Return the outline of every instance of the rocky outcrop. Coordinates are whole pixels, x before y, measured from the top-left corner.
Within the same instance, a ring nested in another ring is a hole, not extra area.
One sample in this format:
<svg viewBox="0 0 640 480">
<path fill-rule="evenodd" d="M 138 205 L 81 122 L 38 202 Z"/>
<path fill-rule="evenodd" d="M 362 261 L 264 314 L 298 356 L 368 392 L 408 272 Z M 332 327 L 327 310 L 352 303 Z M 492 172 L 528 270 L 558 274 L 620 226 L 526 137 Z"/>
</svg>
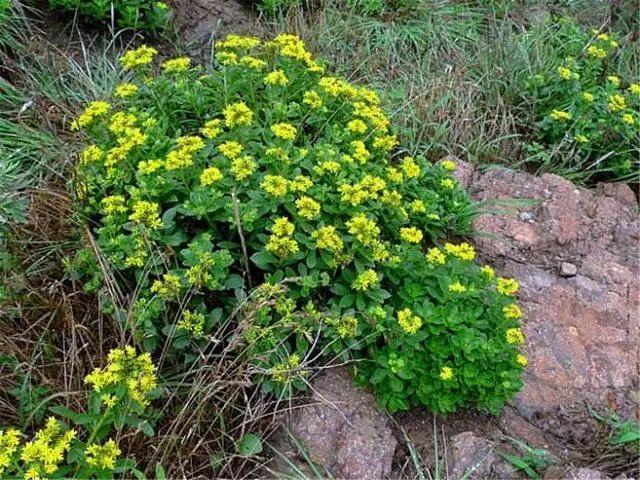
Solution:
<svg viewBox="0 0 640 480">
<path fill-rule="evenodd" d="M 478 234 L 476 241 L 479 252 L 493 263 L 502 274 L 516 277 L 521 283 L 520 302 L 524 312 L 523 328 L 527 337 L 526 352 L 530 363 L 524 374 L 525 387 L 513 403 L 527 419 L 575 402 L 610 403 L 621 406 L 629 400 L 628 392 L 637 386 L 640 337 L 640 270 L 639 259 L 640 225 L 634 193 L 625 185 L 604 185 L 593 191 L 578 188 L 570 182 L 555 175 L 536 176 L 502 169 L 495 169 L 482 174 L 466 175 L 474 198 L 494 205 L 501 213 L 481 215 L 475 223 Z"/>
<path fill-rule="evenodd" d="M 388 417 L 377 409 L 374 395 L 353 385 L 353 379 L 346 368 L 330 368 L 314 380 L 312 396 L 306 404 L 294 412 L 288 420 L 288 457 L 297 459 L 298 465 L 310 460 L 315 464 L 314 471 L 340 478 L 371 480 L 385 478 L 391 471 L 391 464 L 397 442 L 388 425 Z"/>
</svg>

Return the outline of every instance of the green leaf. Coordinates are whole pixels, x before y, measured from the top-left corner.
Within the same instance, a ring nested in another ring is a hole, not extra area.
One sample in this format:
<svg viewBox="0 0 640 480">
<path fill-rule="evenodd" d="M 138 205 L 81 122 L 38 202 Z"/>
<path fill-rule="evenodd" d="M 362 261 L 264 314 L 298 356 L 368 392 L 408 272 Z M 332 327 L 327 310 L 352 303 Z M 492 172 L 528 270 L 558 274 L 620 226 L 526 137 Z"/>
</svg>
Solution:
<svg viewBox="0 0 640 480">
<path fill-rule="evenodd" d="M 64 406 L 54 406 L 50 408 L 51 412 L 57 415 L 70 420 L 74 422 L 74 423 L 78 423 L 78 419 L 80 418 L 80 414 Z"/>
<path fill-rule="evenodd" d="M 156 466 L 155 471 L 156 479 L 159 480 L 166 480 L 166 475 L 165 471 L 163 467 L 159 462 Z"/>
<path fill-rule="evenodd" d="M 265 250 L 262 250 L 251 256 L 251 261 L 262 270 L 268 270 L 270 264 L 273 264 L 277 262 L 277 258 L 269 252 Z"/>
<path fill-rule="evenodd" d="M 240 455 L 247 456 L 251 456 L 256 455 L 262 452 L 263 448 L 261 439 L 257 435 L 251 434 L 245 434 L 239 441 L 236 445 L 236 450 Z"/>
</svg>

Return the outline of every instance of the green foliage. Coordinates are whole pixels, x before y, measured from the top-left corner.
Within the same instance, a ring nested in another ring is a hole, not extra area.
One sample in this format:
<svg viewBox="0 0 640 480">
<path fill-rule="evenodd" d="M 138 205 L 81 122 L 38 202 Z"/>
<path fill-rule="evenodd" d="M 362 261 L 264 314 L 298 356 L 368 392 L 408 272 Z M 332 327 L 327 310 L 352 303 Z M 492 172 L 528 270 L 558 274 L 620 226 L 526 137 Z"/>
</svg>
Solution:
<svg viewBox="0 0 640 480">
<path fill-rule="evenodd" d="M 513 466 L 518 470 L 523 472 L 531 479 L 540 479 L 542 475 L 549 465 L 553 463 L 553 459 L 547 451 L 543 449 L 536 449 L 517 439 L 510 437 L 505 437 L 505 439 L 514 444 L 518 449 L 522 451 L 522 455 L 515 455 L 508 453 L 499 451 L 498 453 Z"/>
<path fill-rule="evenodd" d="M 150 67 L 155 51 L 147 47 L 125 53 L 121 60 L 123 67 L 136 73 L 130 82 L 117 87 L 113 102 L 93 101 L 73 125 L 84 130 L 88 145 L 80 155 L 77 190 L 101 251 L 123 282 L 122 290 L 138 292 L 131 310 L 114 312 L 150 350 L 168 340 L 177 359 L 194 360 L 193 351 L 206 345 L 213 331 L 224 331 L 224 323 L 240 316 L 243 336 L 223 339 L 242 349 L 254 368 L 254 377 L 268 391 L 281 393 L 304 387 L 310 353 L 370 359 L 372 365 L 383 363 L 382 357 L 416 355 L 406 369 L 377 380 L 382 405 L 394 410 L 421 403 L 444 413 L 471 404 L 494 411 L 520 387 L 517 342 L 508 343 L 507 331 L 516 329 L 520 311 L 503 312 L 516 288 L 503 288 L 471 261 L 475 255 L 471 246 L 446 244 L 444 251 L 430 249 L 428 258 L 423 248 L 453 233 L 468 233 L 475 208 L 452 176 L 454 161 L 433 165 L 402 150 L 374 91 L 324 74 L 325 68 L 314 60 L 297 37 L 284 34 L 265 44 L 254 38 L 232 36 L 217 45 L 220 68 L 207 74 L 184 58 L 167 61 L 156 76 Z M 419 394 L 399 398 L 397 382 L 411 384 L 426 373 Z M 444 367 L 454 370 L 452 381 L 436 381 Z M 408 319 L 400 319 L 404 310 L 413 312 Z"/>
<path fill-rule="evenodd" d="M 527 80 L 526 86 L 536 122 L 534 137 L 535 143 L 530 151 L 544 159 L 546 154 L 551 156 L 551 161 L 560 161 L 567 165 L 569 175 L 587 178 L 596 173 L 607 173 L 618 179 L 637 181 L 639 173 L 640 137 L 638 133 L 640 122 L 640 84 L 620 73 L 620 40 L 615 34 L 597 33 L 590 34 L 572 20 L 560 18 L 554 25 L 559 30 L 555 38 L 562 46 L 554 51 L 559 57 L 551 59 L 551 68 L 535 72 Z"/>
<path fill-rule="evenodd" d="M 114 478 L 115 473 L 123 474 L 134 470 L 135 462 L 131 459 L 121 457 L 122 452 L 117 443 L 111 436 L 120 433 L 125 429 L 140 430 L 148 435 L 153 435 L 153 430 L 144 418 L 146 409 L 155 387 L 155 369 L 148 354 L 137 355 L 132 347 L 112 350 L 109 354 L 107 366 L 103 369 L 97 369 L 85 379 L 87 383 L 94 384 L 85 413 L 79 413 L 64 406 L 51 407 L 50 411 L 68 422 L 72 427 L 53 416 L 48 418 L 44 427 L 35 433 L 30 441 L 22 439 L 28 435 L 13 428 L 0 428 L 0 475 L 26 479 L 51 478 Z"/>
<path fill-rule="evenodd" d="M 162 30 L 167 27 L 171 14 L 168 5 L 162 1 L 150 0 L 49 0 L 50 7 L 60 8 L 78 13 L 81 19 L 91 21 L 106 22 L 114 17 L 115 24 L 121 28 L 142 29 L 152 31 Z"/>
</svg>

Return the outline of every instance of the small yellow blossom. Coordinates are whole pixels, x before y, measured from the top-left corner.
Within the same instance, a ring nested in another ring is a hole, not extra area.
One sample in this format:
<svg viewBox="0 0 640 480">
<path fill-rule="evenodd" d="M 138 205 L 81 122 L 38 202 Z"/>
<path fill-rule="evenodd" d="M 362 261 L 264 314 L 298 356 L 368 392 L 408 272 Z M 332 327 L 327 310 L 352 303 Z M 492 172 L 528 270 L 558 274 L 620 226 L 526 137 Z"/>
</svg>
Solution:
<svg viewBox="0 0 640 480">
<path fill-rule="evenodd" d="M 238 56 L 236 53 L 227 51 L 220 51 L 215 53 L 215 59 L 219 64 L 227 66 L 232 65 L 236 65 L 238 62 Z"/>
<path fill-rule="evenodd" d="M 405 157 L 402 162 L 401 166 L 407 178 L 416 178 L 420 175 L 421 171 L 420 167 L 414 159 L 413 157 Z"/>
<path fill-rule="evenodd" d="M 342 251 L 344 246 L 342 241 L 334 226 L 325 226 L 316 230 L 312 233 L 311 238 L 316 241 L 317 248 L 329 250 L 335 253 L 338 253 Z"/>
<path fill-rule="evenodd" d="M 518 319 L 522 317 L 522 311 L 520 307 L 516 304 L 509 304 L 511 305 L 507 305 L 502 309 L 504 314 L 506 318 L 513 319 Z"/>
<path fill-rule="evenodd" d="M 177 275 L 168 273 L 163 275 L 162 280 L 155 280 L 151 287 L 151 292 L 157 294 L 166 299 L 176 298 L 181 294 L 182 284 L 181 278 Z"/>
<path fill-rule="evenodd" d="M 275 220 L 273 226 L 272 224 L 271 231 L 277 236 L 291 236 L 295 230 L 295 226 L 290 222 L 288 218 L 284 217 L 280 217 Z"/>
<path fill-rule="evenodd" d="M 320 212 L 321 208 L 320 204 L 311 198 L 312 197 L 304 196 L 296 200 L 295 204 L 299 215 L 306 219 L 310 220 L 318 216 Z"/>
<path fill-rule="evenodd" d="M 554 109 L 551 113 L 550 115 L 553 120 L 560 121 L 566 121 L 571 119 L 572 117 L 571 113 L 564 111 L 560 110 L 556 110 Z"/>
<path fill-rule="evenodd" d="M 467 291 L 467 287 L 466 287 L 459 282 L 455 282 L 455 283 L 449 285 L 448 288 L 449 291 L 455 293 L 463 293 Z"/>
<path fill-rule="evenodd" d="M 319 94 L 315 90 L 306 91 L 303 95 L 303 103 L 313 109 L 319 108 L 323 105 L 323 101 Z"/>
<path fill-rule="evenodd" d="M 370 219 L 365 214 L 361 213 L 351 218 L 346 224 L 348 228 L 348 232 L 364 245 L 372 245 L 378 241 L 380 230 L 375 221 Z"/>
<path fill-rule="evenodd" d="M 283 71 L 278 69 L 267 74 L 264 79 L 265 83 L 269 85 L 279 86 L 283 86 L 288 85 L 289 81 L 287 77 Z"/>
<path fill-rule="evenodd" d="M 423 233 L 418 229 L 414 227 L 404 227 L 400 229 L 400 233 L 401 239 L 409 243 L 420 243 L 423 238 Z"/>
<path fill-rule="evenodd" d="M 351 142 L 352 154 L 353 158 L 361 164 L 364 164 L 370 157 L 370 153 L 367 149 L 364 142 L 360 140 L 356 140 Z"/>
<path fill-rule="evenodd" d="M 269 194 L 275 197 L 281 197 L 285 196 L 288 192 L 288 184 L 287 179 L 281 176 L 277 175 L 266 175 L 261 183 L 261 187 Z"/>
<path fill-rule="evenodd" d="M 595 96 L 591 93 L 587 92 L 583 92 L 582 96 L 584 100 L 588 102 L 593 102 L 595 98 Z"/>
<path fill-rule="evenodd" d="M 248 178 L 253 174 L 257 167 L 256 163 L 251 156 L 242 156 L 244 157 L 237 158 L 232 161 L 230 170 L 235 179 L 239 181 L 242 181 Z"/>
<path fill-rule="evenodd" d="M 288 123 L 279 123 L 269 127 L 276 137 L 281 138 L 285 140 L 292 140 L 296 137 L 297 129 L 292 125 Z"/>
<path fill-rule="evenodd" d="M 153 59 L 158 52 L 154 48 L 144 45 L 134 50 L 127 51 L 120 59 L 120 62 L 124 70 L 132 70 L 147 65 L 153 61 Z"/>
<path fill-rule="evenodd" d="M 204 336 L 205 319 L 206 321 L 204 314 L 198 312 L 194 312 L 189 310 L 185 310 L 182 314 L 180 320 L 177 322 L 176 327 L 188 333 L 194 337 L 198 338 Z"/>
<path fill-rule="evenodd" d="M 399 311 L 398 310 L 397 315 L 398 323 L 404 332 L 410 335 L 416 334 L 421 327 L 423 323 L 422 319 L 418 316 L 413 314 L 411 310 L 407 308 L 404 309 Z"/>
<path fill-rule="evenodd" d="M 574 140 L 578 143 L 585 144 L 589 142 L 589 140 L 587 136 L 580 134 L 578 134 L 574 136 Z"/>
<path fill-rule="evenodd" d="M 428 250 L 426 258 L 429 263 L 436 264 L 445 264 L 446 260 L 446 256 L 439 248 L 435 247 Z"/>
<path fill-rule="evenodd" d="M 523 367 L 525 367 L 528 365 L 528 361 L 526 357 L 525 356 L 521 354 L 517 354 L 516 357 L 516 362 Z"/>
<path fill-rule="evenodd" d="M 519 328 L 509 328 L 506 332 L 506 339 L 509 344 L 523 344 L 525 340 L 524 335 Z"/>
<path fill-rule="evenodd" d="M 82 114 L 72 123 L 71 127 L 74 131 L 85 127 L 89 125 L 97 118 L 104 116 L 108 113 L 112 106 L 107 102 L 101 101 L 94 101 L 90 102 Z"/>
<path fill-rule="evenodd" d="M 445 251 L 449 254 L 457 257 L 463 260 L 470 261 L 474 260 L 476 253 L 473 247 L 464 241 L 462 244 L 456 245 L 450 243 L 446 243 L 444 247 Z"/>
<path fill-rule="evenodd" d="M 351 288 L 357 291 L 365 291 L 369 289 L 377 284 L 379 280 L 378 275 L 373 269 L 368 269 L 364 271 L 364 272 L 357 276 L 355 280 L 351 283 Z"/>
<path fill-rule="evenodd" d="M 640 97 L 640 84 L 636 83 L 631 83 L 628 90 L 634 95 L 639 95 Z"/>
<path fill-rule="evenodd" d="M 628 124 L 629 125 L 633 125 L 635 122 L 635 120 L 632 114 L 626 113 L 622 115 L 622 120 L 623 122 Z"/>
<path fill-rule="evenodd" d="M 454 181 L 452 179 L 448 178 L 444 179 L 442 179 L 440 183 L 441 186 L 446 189 L 453 189 L 455 185 Z"/>
<path fill-rule="evenodd" d="M 565 67 L 560 66 L 557 70 L 561 78 L 565 80 L 570 80 L 572 76 L 572 74 L 571 70 Z"/>
<path fill-rule="evenodd" d="M 446 159 L 441 162 L 441 166 L 446 170 L 451 172 L 456 170 L 456 162 L 450 159 Z"/>
<path fill-rule="evenodd" d="M 608 105 L 609 109 L 613 112 L 617 112 L 626 109 L 627 106 L 625 97 L 618 94 L 616 94 L 609 97 L 609 101 Z"/>
<path fill-rule="evenodd" d="M 244 149 L 243 145 L 235 141 L 226 141 L 221 144 L 217 147 L 219 152 L 226 157 L 230 159 L 235 159 L 241 154 Z"/>
<path fill-rule="evenodd" d="M 497 282 L 497 286 L 496 288 L 499 293 L 507 296 L 511 296 L 515 295 L 518 291 L 520 286 L 518 282 L 514 279 L 508 278 L 498 278 Z"/>
<path fill-rule="evenodd" d="M 368 128 L 365 122 L 360 119 L 353 119 L 348 122 L 346 128 L 348 132 L 358 134 L 364 134 L 367 130 Z"/>
<path fill-rule="evenodd" d="M 489 265 L 485 265 L 480 269 L 483 275 L 485 275 L 487 278 L 492 279 L 495 277 L 495 270 L 491 267 Z"/>
<path fill-rule="evenodd" d="M 592 45 L 587 48 L 587 54 L 591 57 L 593 57 L 601 60 L 607 57 L 607 53 L 604 49 L 597 46 Z"/>
<path fill-rule="evenodd" d="M 146 201 L 138 201 L 133 204 L 132 212 L 129 218 L 133 223 L 143 225 L 152 230 L 158 229 L 163 225 L 159 215 L 160 209 L 159 205 L 157 203 Z"/>
<path fill-rule="evenodd" d="M 113 470 L 115 467 L 115 463 L 118 457 L 121 453 L 121 451 L 114 440 L 110 439 L 102 445 L 94 444 L 88 445 L 85 452 L 86 454 L 86 460 L 88 465 L 101 469 L 106 469 Z"/>
<path fill-rule="evenodd" d="M 200 182 L 202 186 L 208 186 L 212 185 L 217 182 L 223 178 L 221 171 L 216 167 L 207 167 L 202 173 L 200 177 Z"/>
<path fill-rule="evenodd" d="M 607 76 L 607 80 L 615 86 L 618 87 L 620 86 L 620 79 L 619 77 L 614 75 L 609 75 L 611 76 Z"/>
<path fill-rule="evenodd" d="M 179 73 L 186 72 L 190 67 L 191 63 L 191 59 L 187 57 L 180 57 L 178 58 L 172 59 L 165 61 L 162 65 L 163 71 L 168 74 L 173 73 Z"/>
<path fill-rule="evenodd" d="M 134 84 L 130 83 L 122 83 L 124 84 L 117 85 L 115 89 L 115 96 L 119 98 L 126 98 L 134 96 L 138 90 L 138 86 Z"/>
<path fill-rule="evenodd" d="M 452 368 L 451 368 L 447 366 L 443 366 L 441 370 L 439 376 L 440 379 L 444 381 L 449 381 L 453 379 L 454 375 Z"/>
<path fill-rule="evenodd" d="M 212 139 L 218 136 L 222 131 L 222 120 L 218 119 L 212 119 L 205 122 L 204 126 L 201 130 L 202 135 L 206 138 Z"/>
<path fill-rule="evenodd" d="M 225 123 L 227 127 L 232 128 L 239 126 L 246 126 L 251 124 L 254 114 L 245 103 L 241 101 L 226 106 L 223 112 L 225 119 Z"/>
</svg>

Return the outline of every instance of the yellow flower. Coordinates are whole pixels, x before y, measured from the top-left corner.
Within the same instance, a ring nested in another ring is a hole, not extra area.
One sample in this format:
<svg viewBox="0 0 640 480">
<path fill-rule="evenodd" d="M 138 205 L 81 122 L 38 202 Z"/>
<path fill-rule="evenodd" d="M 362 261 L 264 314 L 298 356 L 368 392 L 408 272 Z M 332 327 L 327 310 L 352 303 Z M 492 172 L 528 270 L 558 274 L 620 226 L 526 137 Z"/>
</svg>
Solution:
<svg viewBox="0 0 640 480">
<path fill-rule="evenodd" d="M 85 452 L 87 464 L 96 468 L 114 470 L 116 460 L 121 453 L 121 451 L 114 440 L 110 439 L 101 446 L 97 444 L 92 444 L 87 447 Z"/>
<path fill-rule="evenodd" d="M 18 449 L 20 441 L 20 431 L 11 428 L 5 431 L 0 430 L 0 477 L 6 469 L 12 464 L 12 458 Z"/>
<path fill-rule="evenodd" d="M 446 366 L 443 366 L 441 370 L 439 376 L 440 379 L 444 381 L 448 381 L 452 380 L 454 376 L 453 371 L 450 367 Z"/>
<path fill-rule="evenodd" d="M 504 314 L 506 318 L 514 319 L 518 319 L 522 317 L 522 311 L 520 308 L 517 304 L 509 304 L 511 305 L 507 305 L 502 309 Z"/>
<path fill-rule="evenodd" d="M 528 361 L 526 357 L 525 356 L 521 354 L 517 354 L 516 358 L 516 362 L 523 367 L 525 367 L 528 365 Z"/>
<path fill-rule="evenodd" d="M 125 203 L 125 198 L 121 195 L 113 195 L 102 198 L 101 202 L 101 206 L 104 213 L 108 215 L 120 213 L 126 213 L 127 209 Z"/>
<path fill-rule="evenodd" d="M 370 157 L 370 153 L 367 149 L 364 142 L 360 140 L 356 140 L 351 142 L 352 154 L 353 158 L 359 162 L 360 164 L 364 164 Z"/>
<path fill-rule="evenodd" d="M 435 247 L 428 250 L 426 258 L 429 263 L 436 264 L 445 264 L 446 260 L 446 256 L 439 248 Z"/>
<path fill-rule="evenodd" d="M 288 85 L 289 81 L 287 77 L 283 71 L 278 69 L 267 74 L 264 79 L 265 83 L 269 85 L 279 86 L 283 86 Z"/>
<path fill-rule="evenodd" d="M 281 197 L 285 196 L 288 192 L 288 184 L 287 179 L 281 176 L 277 175 L 266 175 L 261 183 L 261 187 L 269 194 L 275 197 Z"/>
<path fill-rule="evenodd" d="M 566 80 L 570 80 L 572 75 L 571 76 L 572 73 L 570 69 L 562 66 L 557 68 L 558 73 L 562 79 Z"/>
<path fill-rule="evenodd" d="M 311 220 L 319 215 L 321 208 L 320 204 L 308 196 L 304 196 L 296 200 L 295 204 L 298 211 L 298 214 L 304 218 Z"/>
<path fill-rule="evenodd" d="M 474 260 L 476 253 L 473 247 L 464 241 L 462 244 L 456 245 L 450 243 L 446 243 L 444 247 L 445 251 L 449 254 L 457 257 L 463 260 L 470 261 Z"/>
<path fill-rule="evenodd" d="M 378 241 L 380 230 L 375 221 L 368 219 L 366 215 L 361 213 L 352 217 L 346 224 L 348 228 L 348 232 L 364 245 L 372 245 Z"/>
<path fill-rule="evenodd" d="M 635 120 L 632 114 L 627 113 L 622 115 L 622 121 L 627 124 L 632 125 L 635 123 Z"/>
<path fill-rule="evenodd" d="M 448 159 L 446 159 L 441 162 L 441 166 L 446 170 L 449 171 L 455 171 L 456 169 L 456 165 L 455 161 Z"/>
<path fill-rule="evenodd" d="M 258 70 L 267 67 L 267 62 L 249 55 L 240 58 L 240 64 L 245 66 L 249 68 Z"/>
<path fill-rule="evenodd" d="M 156 293 L 166 299 L 176 298 L 181 294 L 182 282 L 180 277 L 171 273 L 163 274 L 162 280 L 155 280 L 150 289 L 152 293 Z"/>
<path fill-rule="evenodd" d="M 241 101 L 226 106 L 223 113 L 227 127 L 232 128 L 238 126 L 246 126 L 251 124 L 254 114 L 245 103 Z"/>
<path fill-rule="evenodd" d="M 448 178 L 444 179 L 442 179 L 440 183 L 441 186 L 446 189 L 453 189 L 455 185 L 454 181 L 452 179 Z"/>
<path fill-rule="evenodd" d="M 518 291 L 520 286 L 518 282 L 514 279 L 506 278 L 498 278 L 496 290 L 502 295 L 511 296 L 515 295 Z"/>
<path fill-rule="evenodd" d="M 314 185 L 309 177 L 302 175 L 297 175 L 294 179 L 289 182 L 289 189 L 293 192 L 305 192 Z"/>
<path fill-rule="evenodd" d="M 602 48 L 595 46 L 592 45 L 587 48 L 587 54 L 591 57 L 593 57 L 601 60 L 607 57 L 607 51 Z"/>
<path fill-rule="evenodd" d="M 402 162 L 401 166 L 407 178 L 415 178 L 419 176 L 421 172 L 420 166 L 416 162 L 413 157 L 405 157 Z"/>
<path fill-rule="evenodd" d="M 398 143 L 397 137 L 394 135 L 387 135 L 383 136 L 379 136 L 374 138 L 373 144 L 373 148 L 385 152 L 391 151 Z"/>
<path fill-rule="evenodd" d="M 205 122 L 204 126 L 201 130 L 202 135 L 206 138 L 212 139 L 218 136 L 222 131 L 222 120 L 218 119 L 212 119 Z"/>
<path fill-rule="evenodd" d="M 244 156 L 233 160 L 230 168 L 231 172 L 236 180 L 241 181 L 246 179 L 251 176 L 256 169 L 257 165 L 253 160 L 252 156 Z"/>
<path fill-rule="evenodd" d="M 364 134 L 367 130 L 368 128 L 365 122 L 359 119 L 356 119 L 349 121 L 346 128 L 348 132 L 358 134 Z"/>
<path fill-rule="evenodd" d="M 398 169 L 390 166 L 386 168 L 387 178 L 388 178 L 390 182 L 397 183 L 402 183 L 403 181 L 403 176 L 402 172 Z"/>
<path fill-rule="evenodd" d="M 343 242 L 336 230 L 334 226 L 325 226 L 316 230 L 312 233 L 311 238 L 316 241 L 317 248 L 333 251 L 335 253 L 340 253 L 343 249 Z"/>
<path fill-rule="evenodd" d="M 297 129 L 292 125 L 288 123 L 279 123 L 269 127 L 276 137 L 281 138 L 285 140 L 291 140 L 295 139 L 297 133 Z"/>
<path fill-rule="evenodd" d="M 157 386 L 156 369 L 148 352 L 137 355 L 135 349 L 129 345 L 122 349 L 118 348 L 110 351 L 107 357 L 107 365 L 103 369 L 97 368 L 90 374 L 85 377 L 85 382 L 93 386 L 93 390 L 99 393 L 105 388 L 123 386 L 129 397 L 142 406 L 148 405 L 148 394 Z"/>
<path fill-rule="evenodd" d="M 125 83 L 118 85 L 115 89 L 115 96 L 119 98 L 127 98 L 135 95 L 138 90 L 138 86 L 134 84 L 130 83 Z"/>
<path fill-rule="evenodd" d="M 595 96 L 591 93 L 587 92 L 583 92 L 582 96 L 584 100 L 588 102 L 593 102 L 595 98 Z"/>
<path fill-rule="evenodd" d="M 303 95 L 303 103 L 313 109 L 319 108 L 323 105 L 323 101 L 319 94 L 315 90 L 306 91 Z"/>
<path fill-rule="evenodd" d="M 187 57 L 180 57 L 178 58 L 172 59 L 165 61 L 162 65 L 163 71 L 166 73 L 179 73 L 186 72 L 190 67 L 191 59 Z"/>
<path fill-rule="evenodd" d="M 101 148 L 96 145 L 90 145 L 81 152 L 80 156 L 80 160 L 82 164 L 94 163 L 100 161 L 104 156 L 104 152 Z"/>
<path fill-rule="evenodd" d="M 398 310 L 397 315 L 398 323 L 404 332 L 410 335 L 415 334 L 421 327 L 423 323 L 422 319 L 418 316 L 413 314 L 411 310 L 407 308 L 404 309 L 399 311 Z"/>
<path fill-rule="evenodd" d="M 205 169 L 202 173 L 200 177 L 200 181 L 202 186 L 209 186 L 217 182 L 223 178 L 223 176 L 221 172 L 218 168 L 214 167 L 210 167 Z"/>
<path fill-rule="evenodd" d="M 609 105 L 608 103 L 609 109 L 613 112 L 615 112 L 623 110 L 627 107 L 626 100 L 624 96 L 616 94 L 609 97 Z"/>
<path fill-rule="evenodd" d="M 467 287 L 466 287 L 459 282 L 455 282 L 455 283 L 449 285 L 448 288 L 449 291 L 455 293 L 463 293 L 467 291 Z"/>
<path fill-rule="evenodd" d="M 523 344 L 525 340 L 524 336 L 522 332 L 519 328 L 509 328 L 506 332 L 506 339 L 509 344 Z"/>
<path fill-rule="evenodd" d="M 127 52 L 120 58 L 120 62 L 124 70 L 129 70 L 138 68 L 147 65 L 153 61 L 153 59 L 158 52 L 154 48 L 143 45 L 135 50 L 131 50 Z"/>
<path fill-rule="evenodd" d="M 580 134 L 578 134 L 574 136 L 574 140 L 579 143 L 584 144 L 589 142 L 589 140 L 587 136 Z"/>
<path fill-rule="evenodd" d="M 221 144 L 217 147 L 220 153 L 226 157 L 230 159 L 234 159 L 238 157 L 242 152 L 244 148 L 241 144 L 235 141 L 226 141 Z"/>
<path fill-rule="evenodd" d="M 198 338 L 204 336 L 205 317 L 202 313 L 185 310 L 182 314 L 181 319 L 177 322 L 176 327 L 190 334 L 194 337 Z"/>
<path fill-rule="evenodd" d="M 271 231 L 277 236 L 291 236 L 295 230 L 295 226 L 290 222 L 288 218 L 284 217 L 280 217 L 275 220 L 273 226 L 272 224 Z"/>
<path fill-rule="evenodd" d="M 495 277 L 495 270 L 491 267 L 489 265 L 485 265 L 480 269 L 483 275 L 485 275 L 487 278 L 492 279 Z"/>
<path fill-rule="evenodd" d="M 560 110 L 556 110 L 554 109 L 551 113 L 550 115 L 553 120 L 562 121 L 566 121 L 571 119 L 572 117 L 571 113 L 564 111 Z"/>
<path fill-rule="evenodd" d="M 218 63 L 225 66 L 230 65 L 236 65 L 238 62 L 238 57 L 236 53 L 232 52 L 224 51 L 220 51 L 215 54 L 215 58 Z"/>
<path fill-rule="evenodd" d="M 423 233 L 418 229 L 414 227 L 404 227 L 400 229 L 400 233 L 401 239 L 409 243 L 420 243 L 423 238 Z"/>
<path fill-rule="evenodd" d="M 372 269 L 367 269 L 357 277 L 352 283 L 351 288 L 357 291 L 365 291 L 369 289 L 377 284 L 379 280 L 377 273 Z"/>
<path fill-rule="evenodd" d="M 260 41 L 257 37 L 249 36 L 244 36 L 232 34 L 226 37 L 223 41 L 217 43 L 216 46 L 218 48 L 228 48 L 247 49 L 251 49 L 259 45 Z"/>
<path fill-rule="evenodd" d="M 629 89 L 630 92 L 635 95 L 640 95 L 640 84 L 635 83 L 631 83 Z"/>
<path fill-rule="evenodd" d="M 613 84 L 614 86 L 619 87 L 620 85 L 620 81 L 619 77 L 614 75 L 609 75 L 611 76 L 607 76 L 607 80 Z"/>
<path fill-rule="evenodd" d="M 276 235 L 271 235 L 269 238 L 265 247 L 266 250 L 280 258 L 286 258 L 299 251 L 299 246 L 296 240 L 290 237 L 280 237 Z"/>
<path fill-rule="evenodd" d="M 132 212 L 129 218 L 134 224 L 141 224 L 152 230 L 158 229 L 162 226 L 162 222 L 159 216 L 160 208 L 157 203 L 146 201 L 138 201 L 133 204 Z"/>
<path fill-rule="evenodd" d="M 90 102 L 82 114 L 72 123 L 71 127 L 74 131 L 85 127 L 91 124 L 95 119 L 106 115 L 109 111 L 111 109 L 111 105 L 107 102 L 101 101 L 94 101 Z"/>
<path fill-rule="evenodd" d="M 416 199 L 410 203 L 410 208 L 413 213 L 425 213 L 426 211 L 426 207 L 423 201 L 419 199 Z"/>
</svg>

